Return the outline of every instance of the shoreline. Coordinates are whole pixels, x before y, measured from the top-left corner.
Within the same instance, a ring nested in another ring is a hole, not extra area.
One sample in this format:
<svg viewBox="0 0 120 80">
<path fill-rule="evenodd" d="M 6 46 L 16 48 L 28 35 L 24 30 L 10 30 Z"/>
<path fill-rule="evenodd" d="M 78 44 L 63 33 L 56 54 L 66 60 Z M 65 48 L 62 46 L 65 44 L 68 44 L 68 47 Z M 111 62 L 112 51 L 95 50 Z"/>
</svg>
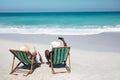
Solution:
<svg viewBox="0 0 120 80">
<path fill-rule="evenodd" d="M 119 42 L 120 38 L 120 32 L 106 32 L 104 33 L 97 34 L 91 35 L 55 35 L 39 34 L 0 34 L 0 40 L 7 40 L 19 42 L 30 43 L 32 43 L 46 45 L 46 46 L 48 45 L 49 46 L 52 41 L 59 41 L 58 38 L 60 36 L 64 37 L 66 41 L 68 44 L 68 46 L 71 46 L 73 48 L 83 50 L 87 50 L 94 51 L 94 49 L 100 51 L 112 52 L 116 52 L 120 53 L 120 48 L 119 50 L 120 44 Z"/>
<path fill-rule="evenodd" d="M 114 32 L 110 33 L 105 33 L 94 35 L 52 35 L 48 35 L 30 34 L 0 34 L 0 58 L 0 79 L 3 80 L 38 80 L 36 79 L 43 80 L 86 80 L 120 80 L 120 56 L 120 49 L 119 51 L 120 45 L 120 32 Z M 19 49 L 21 45 L 27 44 L 31 46 L 31 47 L 36 46 L 42 56 L 44 61 L 46 62 L 45 56 L 44 55 L 44 51 L 47 49 L 49 49 L 50 42 L 55 40 L 59 40 L 56 38 L 59 36 L 63 36 L 69 47 L 71 47 L 70 54 L 71 52 L 71 63 L 72 71 L 69 75 L 69 73 L 65 73 L 53 74 L 51 73 L 51 69 L 45 64 L 41 65 L 41 67 L 40 68 L 36 68 L 34 72 L 28 76 L 26 77 L 22 76 L 23 74 L 21 73 L 20 72 L 18 76 L 12 75 L 9 74 L 9 73 L 11 69 L 12 61 L 13 56 L 9 51 L 10 48 L 17 49 Z"/>
<path fill-rule="evenodd" d="M 45 25 L 9 25 L 11 26 L 7 25 L 0 25 L 1 29 L 0 27 L 0 34 L 6 34 L 4 33 L 11 34 L 34 34 L 39 35 L 37 34 L 44 35 L 74 35 L 72 36 L 76 35 L 80 36 L 78 35 L 95 35 L 105 33 L 111 33 L 118 32 L 119 34 L 120 30 L 120 24 L 115 24 L 117 25 L 88 25 L 74 26 L 68 27 L 70 25 L 65 26 L 67 27 L 61 25 L 53 25 L 49 26 Z M 19 28 L 20 27 L 22 28 Z"/>
</svg>

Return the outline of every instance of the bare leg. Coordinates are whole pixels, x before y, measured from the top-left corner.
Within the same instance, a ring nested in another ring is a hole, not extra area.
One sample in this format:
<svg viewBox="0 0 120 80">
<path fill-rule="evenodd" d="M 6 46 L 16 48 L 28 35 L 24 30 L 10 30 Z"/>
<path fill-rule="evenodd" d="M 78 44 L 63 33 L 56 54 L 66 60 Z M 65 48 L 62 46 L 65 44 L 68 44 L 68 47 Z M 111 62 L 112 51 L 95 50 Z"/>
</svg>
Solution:
<svg viewBox="0 0 120 80">
<path fill-rule="evenodd" d="M 50 51 L 48 50 L 45 51 L 45 56 L 48 62 L 49 65 L 50 54 Z"/>
<path fill-rule="evenodd" d="M 44 62 L 41 55 L 39 53 L 41 64 L 44 64 Z"/>
</svg>

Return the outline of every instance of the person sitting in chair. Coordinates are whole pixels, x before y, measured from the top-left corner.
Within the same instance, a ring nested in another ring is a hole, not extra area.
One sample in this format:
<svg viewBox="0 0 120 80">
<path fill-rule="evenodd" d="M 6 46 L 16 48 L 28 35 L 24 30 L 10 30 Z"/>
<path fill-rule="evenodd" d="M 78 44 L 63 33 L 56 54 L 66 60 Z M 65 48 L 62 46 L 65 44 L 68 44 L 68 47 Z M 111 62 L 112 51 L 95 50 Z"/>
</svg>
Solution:
<svg viewBox="0 0 120 80">
<path fill-rule="evenodd" d="M 29 52 L 28 57 L 30 59 L 32 59 L 32 56 L 35 56 L 35 62 L 39 63 L 40 64 L 44 64 L 43 60 L 40 54 L 36 49 L 34 46 L 34 51 L 32 52 L 30 51 L 30 47 L 27 45 L 23 45 L 25 46 L 20 47 L 20 50 Z"/>
<path fill-rule="evenodd" d="M 51 42 L 50 48 L 51 50 L 45 50 L 45 56 L 48 62 L 48 65 L 50 63 L 49 60 L 50 60 L 50 56 L 51 52 L 53 47 L 59 47 L 60 46 L 60 42 L 56 41 L 52 41 L 54 42 Z M 64 39 L 63 37 L 58 37 L 58 39 L 62 41 L 64 46 L 67 46 L 67 44 Z"/>
</svg>

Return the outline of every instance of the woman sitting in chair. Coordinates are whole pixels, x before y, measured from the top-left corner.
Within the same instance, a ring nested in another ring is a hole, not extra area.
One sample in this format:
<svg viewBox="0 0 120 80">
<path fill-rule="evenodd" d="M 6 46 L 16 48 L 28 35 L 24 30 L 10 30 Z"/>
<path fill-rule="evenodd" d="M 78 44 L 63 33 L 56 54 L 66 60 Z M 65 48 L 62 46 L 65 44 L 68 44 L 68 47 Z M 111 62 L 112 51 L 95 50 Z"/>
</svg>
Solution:
<svg viewBox="0 0 120 80">
<path fill-rule="evenodd" d="M 41 56 L 39 52 L 38 53 L 35 47 L 34 46 L 34 50 L 31 54 L 30 49 L 31 48 L 27 45 L 25 45 L 21 47 L 20 50 L 29 52 L 28 57 L 30 59 L 32 59 L 32 56 L 35 56 L 35 62 L 39 63 L 40 64 L 44 64 L 44 63 Z"/>
</svg>

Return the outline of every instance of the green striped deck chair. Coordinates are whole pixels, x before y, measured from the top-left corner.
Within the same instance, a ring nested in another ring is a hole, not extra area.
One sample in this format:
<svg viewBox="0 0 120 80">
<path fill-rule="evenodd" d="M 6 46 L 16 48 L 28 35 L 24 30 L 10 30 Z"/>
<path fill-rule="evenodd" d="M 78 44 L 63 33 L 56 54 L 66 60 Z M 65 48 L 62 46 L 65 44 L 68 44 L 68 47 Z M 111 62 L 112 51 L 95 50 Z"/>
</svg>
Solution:
<svg viewBox="0 0 120 80">
<path fill-rule="evenodd" d="M 70 54 L 69 50 L 70 52 L 70 47 L 54 47 L 56 48 L 52 48 L 52 53 L 50 59 L 50 64 L 52 73 L 55 74 L 56 73 L 54 69 L 53 65 L 64 64 L 65 68 L 66 68 L 67 72 L 71 72 L 71 68 L 70 59 Z M 67 61 L 68 62 L 68 66 L 67 63 Z M 67 60 L 68 58 L 68 61 Z"/>
<path fill-rule="evenodd" d="M 11 74 L 16 71 L 19 69 L 17 69 L 20 64 L 23 63 L 25 65 L 30 65 L 30 69 L 26 71 L 29 72 L 24 76 L 28 76 L 27 75 L 32 73 L 33 71 L 33 66 L 34 68 L 33 62 L 34 64 L 34 58 L 36 58 L 32 56 L 32 60 L 31 61 L 28 57 L 29 52 L 18 50 L 9 49 L 9 50 L 14 56 L 13 55 L 12 68 L 10 74 Z M 16 66 L 14 66 L 15 62 L 16 57 L 19 61 Z"/>
</svg>

